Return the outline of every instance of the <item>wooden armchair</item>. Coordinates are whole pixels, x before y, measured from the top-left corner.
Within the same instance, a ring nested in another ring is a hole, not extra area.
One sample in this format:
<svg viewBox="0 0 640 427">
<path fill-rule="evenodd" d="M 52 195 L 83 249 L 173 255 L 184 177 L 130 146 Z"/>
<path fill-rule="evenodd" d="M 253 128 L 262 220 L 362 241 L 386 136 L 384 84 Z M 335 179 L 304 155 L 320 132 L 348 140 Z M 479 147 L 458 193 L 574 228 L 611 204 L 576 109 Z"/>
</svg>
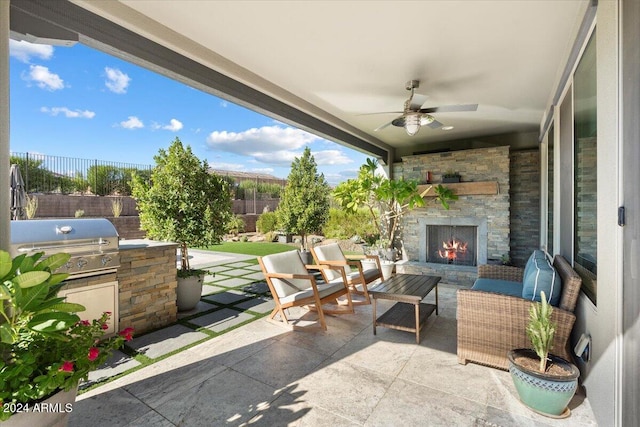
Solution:
<svg viewBox="0 0 640 427">
<path fill-rule="evenodd" d="M 317 312 L 320 325 L 323 330 L 327 330 L 324 313 L 354 313 L 351 296 L 345 284 L 346 280 L 336 280 L 330 283 L 318 284 L 314 275 L 307 270 L 313 268 L 323 269 L 328 268 L 323 266 L 305 266 L 297 250 L 287 252 L 260 257 L 258 259 L 276 306 L 270 315 L 272 320 L 279 312 L 282 322 L 289 323 L 284 310 L 296 306 L 313 306 Z M 337 299 L 343 295 L 347 296 L 347 305 L 333 309 L 323 309 L 321 305 L 333 302 L 338 303 Z"/>
<path fill-rule="evenodd" d="M 533 301 L 506 295 L 469 289 L 457 291 L 457 353 L 459 363 L 464 364 L 470 361 L 506 370 L 508 366 L 507 351 L 518 348 L 530 348 L 531 344 L 526 334 L 526 327 L 529 321 L 529 311 Z M 569 361 L 573 360 L 570 344 L 570 336 L 575 320 L 574 311 L 581 285 L 581 279 L 562 256 L 556 255 L 553 264 L 562 280 L 562 292 L 559 306 L 553 308 L 552 320 L 557 326 L 551 352 Z M 523 268 L 488 265 L 478 267 L 478 278 L 482 277 L 522 282 Z"/>
<path fill-rule="evenodd" d="M 365 262 L 361 260 L 348 260 L 337 243 L 331 244 L 317 246 L 311 249 L 312 254 L 316 264 L 332 267 L 331 269 L 322 269 L 321 271 L 326 282 L 329 283 L 345 280 L 349 290 L 353 293 L 364 295 L 364 301 L 353 302 L 356 304 L 370 304 L 370 299 L 367 286 L 378 279 L 382 279 L 382 271 L 378 255 L 366 255 Z M 335 269 L 337 266 L 340 270 Z M 360 286 L 362 290 L 358 289 Z"/>
</svg>

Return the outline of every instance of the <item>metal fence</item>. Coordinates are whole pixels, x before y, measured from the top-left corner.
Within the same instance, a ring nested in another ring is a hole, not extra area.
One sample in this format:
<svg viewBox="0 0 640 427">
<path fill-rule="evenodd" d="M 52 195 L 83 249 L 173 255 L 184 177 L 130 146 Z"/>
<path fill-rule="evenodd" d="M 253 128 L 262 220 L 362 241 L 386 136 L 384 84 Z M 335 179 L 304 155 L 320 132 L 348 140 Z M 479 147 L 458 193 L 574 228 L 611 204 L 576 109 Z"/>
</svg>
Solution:
<svg viewBox="0 0 640 427">
<path fill-rule="evenodd" d="M 154 165 L 146 165 L 54 156 L 39 154 L 10 152 L 10 164 L 19 164 L 27 193 L 57 194 L 110 195 L 131 196 L 131 182 L 134 172 L 149 182 Z M 266 208 L 274 210 L 277 206 L 277 202 L 286 183 L 286 180 L 259 174 L 212 170 L 230 183 L 232 199 L 245 201 L 243 211 L 238 213 L 260 213 Z"/>
<path fill-rule="evenodd" d="M 148 180 L 150 177 L 153 166 L 128 163 L 54 156 L 30 153 L 24 153 L 10 152 L 10 164 L 19 164 L 25 185 L 27 193 L 66 194 L 122 195 L 124 196 L 131 195 L 131 182 L 134 172 Z"/>
</svg>

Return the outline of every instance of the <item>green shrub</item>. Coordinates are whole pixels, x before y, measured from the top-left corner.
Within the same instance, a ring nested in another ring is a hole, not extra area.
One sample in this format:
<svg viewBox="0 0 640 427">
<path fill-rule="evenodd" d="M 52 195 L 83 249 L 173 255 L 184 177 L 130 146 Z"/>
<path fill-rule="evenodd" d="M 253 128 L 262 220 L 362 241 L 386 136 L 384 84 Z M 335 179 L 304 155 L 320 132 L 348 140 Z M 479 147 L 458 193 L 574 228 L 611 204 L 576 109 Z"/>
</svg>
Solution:
<svg viewBox="0 0 640 427">
<path fill-rule="evenodd" d="M 271 232 L 267 232 L 264 236 L 265 242 L 276 242 L 278 239 L 278 234 L 274 231 L 269 231 Z"/>
<path fill-rule="evenodd" d="M 329 218 L 323 229 L 323 233 L 326 238 L 337 239 L 348 239 L 356 235 L 361 236 L 379 233 L 376 226 L 371 220 L 371 217 L 367 210 L 363 208 L 354 213 L 347 212 L 341 209 L 331 208 L 329 211 Z"/>
<path fill-rule="evenodd" d="M 264 233 L 273 232 L 277 230 L 277 214 L 274 212 L 266 212 L 261 214 L 258 218 L 256 222 L 256 228 L 258 232 Z"/>
<path fill-rule="evenodd" d="M 234 236 L 238 236 L 239 233 L 244 232 L 245 228 L 245 222 L 243 218 L 239 215 L 234 215 L 226 222 L 225 226 L 227 233 L 231 234 Z"/>
</svg>

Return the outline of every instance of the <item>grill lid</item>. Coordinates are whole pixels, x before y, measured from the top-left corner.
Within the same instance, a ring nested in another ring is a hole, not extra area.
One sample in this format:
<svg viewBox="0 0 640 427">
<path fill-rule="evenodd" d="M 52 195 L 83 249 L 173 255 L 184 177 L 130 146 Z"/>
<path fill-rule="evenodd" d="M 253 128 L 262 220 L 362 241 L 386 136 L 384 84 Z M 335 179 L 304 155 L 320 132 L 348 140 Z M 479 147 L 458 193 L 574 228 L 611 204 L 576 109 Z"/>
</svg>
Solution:
<svg viewBox="0 0 640 427">
<path fill-rule="evenodd" d="M 90 219 L 63 219 L 11 221 L 11 241 L 10 252 L 13 257 L 22 254 L 32 254 L 43 251 L 45 257 L 62 252 L 69 253 L 71 257 L 68 263 L 57 271 L 68 273 L 75 278 L 98 274 L 117 268 L 119 264 L 119 244 L 117 231 L 111 222 L 104 218 Z"/>
</svg>

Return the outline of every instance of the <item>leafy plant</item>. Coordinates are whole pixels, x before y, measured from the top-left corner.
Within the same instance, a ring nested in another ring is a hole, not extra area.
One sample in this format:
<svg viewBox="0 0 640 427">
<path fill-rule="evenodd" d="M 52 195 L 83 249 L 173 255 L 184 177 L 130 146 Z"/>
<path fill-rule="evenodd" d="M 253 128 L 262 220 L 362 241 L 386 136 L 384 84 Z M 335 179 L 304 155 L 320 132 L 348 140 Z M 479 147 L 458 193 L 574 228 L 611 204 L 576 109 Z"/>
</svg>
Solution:
<svg viewBox="0 0 640 427">
<path fill-rule="evenodd" d="M 83 217 L 85 215 L 85 211 L 83 209 L 79 209 L 75 211 L 74 216 L 77 218 Z"/>
<path fill-rule="evenodd" d="M 265 233 L 273 232 L 277 231 L 278 226 L 277 223 L 277 214 L 274 212 L 263 212 L 258 218 L 256 222 L 256 228 L 258 232 Z"/>
<path fill-rule="evenodd" d="M 200 161 L 193 153 L 189 146 L 185 147 L 177 137 L 167 150 L 161 149 L 154 159 L 156 163 L 151 175 L 151 186 L 136 173 L 133 180 L 133 196 L 137 201 L 141 228 L 146 230 L 148 237 L 153 239 L 179 242 L 181 250 L 181 270 L 177 273 L 182 277 L 202 272 L 190 269 L 188 250 L 189 246 L 207 246 L 219 243 L 226 230 L 225 226 L 231 217 L 231 203 L 229 186 L 222 178 L 210 172 L 206 160 Z"/>
<path fill-rule="evenodd" d="M 233 215 L 226 224 L 226 229 L 227 233 L 231 234 L 234 236 L 238 236 L 239 233 L 245 231 L 245 222 L 241 216 L 237 215 Z"/>
<path fill-rule="evenodd" d="M 111 313 L 105 313 L 98 319 L 91 321 L 81 320 L 76 313 L 86 310 L 82 305 L 67 302 L 56 294 L 69 274 L 52 272 L 69 261 L 69 254 L 58 253 L 42 260 L 43 252 L 28 256 L 24 254 L 12 259 L 8 252 L 0 251 L 0 401 L 3 405 L 30 402 L 45 398 L 59 390 L 69 390 L 77 385 L 79 381 L 88 377 L 88 373 L 104 363 L 114 349 L 121 347 L 124 341 L 132 338 L 133 329 L 127 328 L 114 337 L 101 341 Z M 7 420 L 11 415 L 11 411 L 0 411 L 0 420 Z"/>
<path fill-rule="evenodd" d="M 554 336 L 556 328 L 551 320 L 552 306 L 548 303 L 544 291 L 540 292 L 541 302 L 532 305 L 530 309 L 530 319 L 526 331 L 534 350 L 540 359 L 539 371 L 543 374 L 546 370 L 546 366 L 549 352 L 552 346 Z"/>
<path fill-rule="evenodd" d="M 417 181 L 400 179 L 395 181 L 376 173 L 378 165 L 377 160 L 367 159 L 365 164 L 361 166 L 357 178 L 345 181 L 336 187 L 333 194 L 343 209 L 354 213 L 363 205 L 369 212 L 374 224 L 379 231 L 380 237 L 391 246 L 395 240 L 402 218 L 411 209 L 424 206 L 424 197 L 431 187 L 421 193 L 418 190 Z M 444 208 L 448 210 L 449 193 L 444 192 L 437 198 Z"/>
<path fill-rule="evenodd" d="M 295 158 L 291 166 L 291 170 L 277 210 L 278 222 L 287 232 L 301 235 L 301 246 L 303 250 L 307 248 L 307 235 L 311 232 L 319 232 L 327 220 L 329 208 L 329 197 L 330 189 L 323 174 L 318 174 L 316 162 L 307 146 L 300 158 Z"/>
<path fill-rule="evenodd" d="M 454 194 L 451 189 L 441 185 L 437 185 L 434 189 L 436 196 L 436 201 L 441 203 L 444 208 L 448 210 L 450 206 L 448 202 L 451 200 L 457 200 L 458 196 Z"/>
<path fill-rule="evenodd" d="M 370 221 L 369 214 L 367 210 L 361 208 L 354 212 L 336 208 L 330 208 L 328 219 L 323 228 L 323 234 L 326 238 L 339 239 L 348 239 L 354 236 L 360 236 L 364 237 L 373 234 L 378 235 L 378 231 L 374 224 Z M 378 239 L 377 236 L 374 241 Z"/>
<path fill-rule="evenodd" d="M 36 196 L 30 196 L 26 195 L 27 203 L 25 207 L 25 212 L 28 219 L 33 219 L 35 216 L 37 212 L 38 206 L 38 200 Z"/>
<path fill-rule="evenodd" d="M 118 218 L 121 214 L 123 209 L 123 202 L 122 198 L 118 197 L 117 198 L 113 198 L 109 201 L 111 201 L 111 209 L 114 217 Z"/>
</svg>

